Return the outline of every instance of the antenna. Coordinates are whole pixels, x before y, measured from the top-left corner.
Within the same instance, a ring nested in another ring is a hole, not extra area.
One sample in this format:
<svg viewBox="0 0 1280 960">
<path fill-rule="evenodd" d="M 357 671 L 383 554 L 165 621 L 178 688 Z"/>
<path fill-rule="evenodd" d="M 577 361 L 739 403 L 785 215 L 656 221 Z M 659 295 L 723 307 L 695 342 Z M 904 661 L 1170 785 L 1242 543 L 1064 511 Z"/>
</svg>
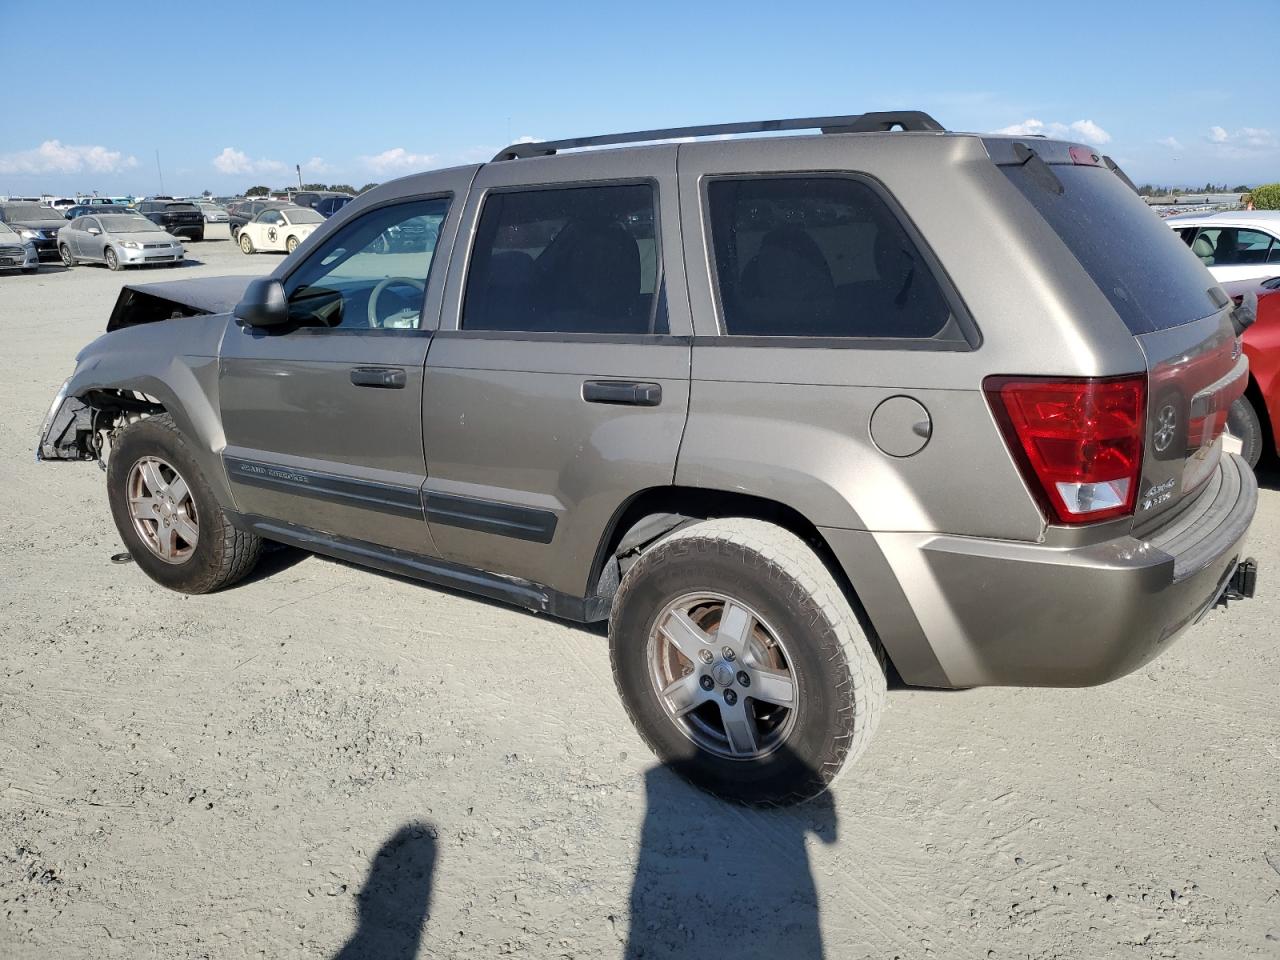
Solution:
<svg viewBox="0 0 1280 960">
<path fill-rule="evenodd" d="M 160 161 L 160 155 L 157 147 L 155 151 L 157 169 L 159 176 L 160 187 L 159 194 L 161 195 L 165 195 L 165 190 L 163 180 L 163 174 Z"/>
</svg>

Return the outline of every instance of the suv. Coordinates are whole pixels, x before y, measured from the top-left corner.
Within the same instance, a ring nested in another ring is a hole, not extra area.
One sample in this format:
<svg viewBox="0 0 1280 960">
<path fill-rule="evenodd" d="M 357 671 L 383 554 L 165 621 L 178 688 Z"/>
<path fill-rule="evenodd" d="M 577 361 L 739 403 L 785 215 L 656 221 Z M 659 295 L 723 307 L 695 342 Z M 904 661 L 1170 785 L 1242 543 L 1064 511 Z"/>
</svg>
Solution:
<svg viewBox="0 0 1280 960">
<path fill-rule="evenodd" d="M 249 222 L 255 219 L 262 211 L 270 209 L 280 209 L 294 205 L 286 201 L 262 200 L 244 200 L 230 205 L 227 209 L 229 221 L 229 228 L 232 240 L 237 240 L 241 229 Z"/>
<path fill-rule="evenodd" d="M 353 199 L 350 194 L 327 191 L 300 191 L 292 194 L 292 202 L 297 205 L 314 209 L 326 218 L 332 216 Z"/>
<path fill-rule="evenodd" d="M 712 126 L 510 146 L 491 162 L 410 176 L 363 193 L 224 313 L 232 278 L 129 289 L 53 404 L 38 450 L 43 459 L 98 459 L 108 442 L 107 493 L 121 538 L 146 574 L 171 589 L 203 594 L 244 578 L 270 540 L 581 622 L 607 622 L 614 675 L 625 708 L 658 756 L 710 792 L 748 803 L 787 803 L 820 794 L 864 750 L 885 706 L 888 664 L 910 685 L 1096 685 L 1135 670 L 1222 599 L 1252 594 L 1254 565 L 1241 552 L 1258 494 L 1250 469 L 1222 447 L 1223 418 L 1248 377 L 1236 327 L 1248 319 L 1107 161 L 1086 147 L 1048 140 L 949 133 L 923 113 L 896 113 Z M 719 139 L 574 152 L 575 148 L 710 135 Z M 726 139 L 729 134 L 814 128 L 823 135 Z"/>
<path fill-rule="evenodd" d="M 195 241 L 203 241 L 205 232 L 205 222 L 204 215 L 196 204 L 189 201 L 152 200 L 140 202 L 137 206 L 136 212 L 149 219 L 163 230 L 175 237 L 187 237 Z"/>
</svg>

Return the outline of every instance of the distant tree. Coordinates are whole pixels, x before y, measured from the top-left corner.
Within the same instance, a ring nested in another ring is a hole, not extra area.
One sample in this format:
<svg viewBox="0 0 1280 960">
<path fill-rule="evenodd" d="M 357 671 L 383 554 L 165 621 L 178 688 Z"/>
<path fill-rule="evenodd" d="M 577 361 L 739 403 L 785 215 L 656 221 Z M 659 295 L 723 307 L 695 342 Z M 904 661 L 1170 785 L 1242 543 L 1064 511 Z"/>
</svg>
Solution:
<svg viewBox="0 0 1280 960">
<path fill-rule="evenodd" d="M 330 189 L 328 186 L 322 183 L 307 183 L 302 185 L 301 189 L 308 191 L 325 191 Z"/>
<path fill-rule="evenodd" d="M 332 192 L 354 194 L 357 192 L 354 187 L 348 184 L 335 184 L 330 185 L 328 189 Z"/>
<path fill-rule="evenodd" d="M 245 191 L 244 196 L 248 197 L 255 196 L 268 196 L 272 191 L 267 186 L 257 185 L 249 188 Z"/>
<path fill-rule="evenodd" d="M 1270 183 L 1253 188 L 1250 193 L 1255 210 L 1280 210 L 1280 183 Z"/>
<path fill-rule="evenodd" d="M 1247 185 L 1241 184 L 1232 188 L 1229 192 L 1238 193 L 1245 193 L 1249 192 L 1251 188 Z"/>
<path fill-rule="evenodd" d="M 202 191 L 202 197 L 208 198 L 213 196 L 212 192 L 206 189 L 207 190 Z"/>
<path fill-rule="evenodd" d="M 360 188 L 359 193 L 363 193 L 379 185 L 371 182 L 366 184 Z"/>
</svg>

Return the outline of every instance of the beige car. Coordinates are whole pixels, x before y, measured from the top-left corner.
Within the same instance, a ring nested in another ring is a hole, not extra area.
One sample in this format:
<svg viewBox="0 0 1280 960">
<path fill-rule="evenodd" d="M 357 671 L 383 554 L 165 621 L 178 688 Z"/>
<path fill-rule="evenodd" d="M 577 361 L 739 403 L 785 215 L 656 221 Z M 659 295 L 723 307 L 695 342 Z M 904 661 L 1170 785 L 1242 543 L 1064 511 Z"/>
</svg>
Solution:
<svg viewBox="0 0 1280 960">
<path fill-rule="evenodd" d="M 290 253 L 326 219 L 322 215 L 311 209 L 293 206 L 263 210 L 255 218 L 244 225 L 239 232 L 238 240 L 241 250 L 246 254 L 268 251 L 281 251 Z"/>
</svg>

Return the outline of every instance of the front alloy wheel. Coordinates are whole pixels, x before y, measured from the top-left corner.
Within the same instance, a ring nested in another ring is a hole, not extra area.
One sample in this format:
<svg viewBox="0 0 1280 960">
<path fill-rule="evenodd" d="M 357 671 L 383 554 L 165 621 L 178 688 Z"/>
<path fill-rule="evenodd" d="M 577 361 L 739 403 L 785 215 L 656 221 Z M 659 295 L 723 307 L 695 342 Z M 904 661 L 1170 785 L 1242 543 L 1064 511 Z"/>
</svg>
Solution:
<svg viewBox="0 0 1280 960">
<path fill-rule="evenodd" d="M 117 271 L 121 269 L 121 265 L 117 254 L 114 248 L 108 247 L 105 252 L 105 258 L 106 264 L 110 270 Z"/>
<path fill-rule="evenodd" d="M 174 467 L 163 459 L 147 455 L 131 466 L 127 482 L 127 496 L 134 529 L 142 543 L 156 556 L 167 563 L 176 564 L 185 562 L 194 551 L 199 541 L 199 517 L 187 483 Z"/>
</svg>

